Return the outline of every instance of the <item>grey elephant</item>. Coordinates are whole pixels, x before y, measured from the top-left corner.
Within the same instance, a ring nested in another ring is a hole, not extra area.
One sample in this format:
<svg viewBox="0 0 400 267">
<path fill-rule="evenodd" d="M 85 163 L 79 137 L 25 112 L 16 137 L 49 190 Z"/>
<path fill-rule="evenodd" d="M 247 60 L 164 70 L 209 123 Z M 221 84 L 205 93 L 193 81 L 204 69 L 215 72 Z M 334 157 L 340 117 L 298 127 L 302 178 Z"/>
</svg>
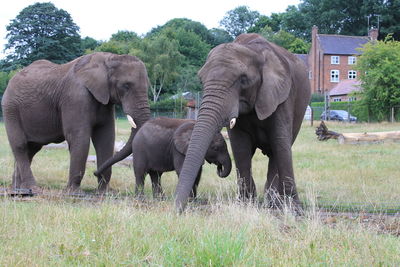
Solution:
<svg viewBox="0 0 400 267">
<path fill-rule="evenodd" d="M 83 56 L 65 64 L 60 65 L 52 63 L 46 60 L 39 60 L 24 68 L 11 79 L 5 91 L 2 101 L 5 125 L 9 141 L 16 163 L 12 181 L 12 189 L 30 189 L 36 191 L 40 191 L 31 170 L 32 159 L 42 146 L 52 142 L 57 143 L 66 140 L 69 146 L 70 158 L 69 180 L 67 186 L 68 191 L 73 192 L 79 191 L 80 185 L 84 174 L 91 139 L 96 151 L 98 167 L 113 155 L 115 134 L 114 117 L 114 104 L 121 104 L 123 110 L 135 127 L 139 127 L 150 118 L 150 112 L 147 95 L 149 82 L 145 65 L 137 57 L 126 55 L 118 55 L 101 52 Z M 107 169 L 101 179 L 98 180 L 98 190 L 104 192 L 107 188 L 111 174 L 111 169 Z M 129 140 L 123 150 L 130 150 L 132 139 L 137 130 L 133 130 Z"/>
<path fill-rule="evenodd" d="M 176 191 L 176 199 L 175 204 L 178 211 L 183 211 L 185 207 L 193 184 L 196 179 L 196 174 L 203 161 L 206 151 L 215 133 L 220 131 L 222 127 L 227 126 L 237 170 L 239 197 L 244 200 L 256 198 L 256 189 L 252 174 L 252 158 L 257 148 L 269 157 L 267 179 L 264 189 L 265 199 L 270 205 L 278 205 L 283 202 L 291 201 L 296 209 L 301 207 L 295 183 L 292 160 L 292 146 L 300 129 L 305 110 L 310 98 L 310 88 L 307 71 L 304 65 L 295 55 L 255 34 L 241 34 L 232 43 L 222 44 L 214 48 L 209 54 L 205 64 L 198 73 L 203 85 L 203 96 L 197 120 L 182 169 Z"/>
<path fill-rule="evenodd" d="M 154 198 L 164 197 L 163 191 L 161 185 L 160 178 L 163 172 L 171 171 L 175 170 L 179 176 L 195 122 L 194 120 L 164 118 L 156 118 L 148 121 L 139 129 L 132 143 L 133 161 L 133 166 L 136 179 L 136 196 L 143 196 L 143 191 L 145 176 L 148 172 L 151 178 Z M 217 173 L 219 177 L 225 177 L 229 175 L 232 165 L 231 160 L 226 143 L 221 133 L 219 132 L 212 137 L 211 143 L 207 149 L 205 154 L 205 158 L 207 162 L 217 165 Z M 93 174 L 100 177 L 102 172 L 113 164 L 120 160 L 126 155 L 117 154 L 106 162 Z M 195 180 L 190 192 L 190 197 L 195 198 L 197 194 L 197 189 L 201 175 L 201 168 L 197 170 Z"/>
</svg>

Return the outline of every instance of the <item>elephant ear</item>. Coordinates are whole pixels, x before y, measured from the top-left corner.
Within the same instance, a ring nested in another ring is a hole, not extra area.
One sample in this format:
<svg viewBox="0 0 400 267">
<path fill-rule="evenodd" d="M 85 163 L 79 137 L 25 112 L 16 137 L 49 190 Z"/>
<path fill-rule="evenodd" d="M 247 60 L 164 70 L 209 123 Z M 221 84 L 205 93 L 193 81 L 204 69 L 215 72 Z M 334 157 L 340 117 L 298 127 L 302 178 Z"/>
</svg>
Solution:
<svg viewBox="0 0 400 267">
<path fill-rule="evenodd" d="M 74 67 L 74 71 L 79 80 L 81 81 L 85 88 L 87 88 L 97 101 L 105 105 L 108 104 L 110 97 L 110 93 L 108 83 L 108 76 L 107 69 L 105 63 L 106 56 L 100 52 L 93 54 L 81 57 L 76 63 Z"/>
<path fill-rule="evenodd" d="M 263 120 L 269 117 L 277 108 L 277 107 L 287 99 L 291 90 L 292 82 L 288 60 L 280 53 L 285 53 L 285 51 L 281 51 L 277 48 L 268 45 L 268 48 L 263 50 L 264 62 L 262 69 L 262 82 L 256 99 L 255 108 L 258 118 L 258 119 Z"/>
<path fill-rule="evenodd" d="M 190 122 L 185 123 L 178 127 L 173 136 L 173 140 L 176 150 L 180 153 L 184 155 L 186 155 L 193 129 L 194 125 L 194 122 L 190 121 Z"/>
</svg>

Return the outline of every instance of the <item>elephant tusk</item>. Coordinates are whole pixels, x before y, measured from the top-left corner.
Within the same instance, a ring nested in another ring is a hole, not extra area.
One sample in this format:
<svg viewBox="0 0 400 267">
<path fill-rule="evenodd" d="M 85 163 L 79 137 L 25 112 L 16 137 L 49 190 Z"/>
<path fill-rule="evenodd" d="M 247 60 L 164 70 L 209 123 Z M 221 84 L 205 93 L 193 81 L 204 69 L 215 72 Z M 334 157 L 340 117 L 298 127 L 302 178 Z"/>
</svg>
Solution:
<svg viewBox="0 0 400 267">
<path fill-rule="evenodd" d="M 127 115 L 127 118 L 132 127 L 132 128 L 136 129 L 137 127 L 137 126 L 133 119 L 130 115 Z"/>
<path fill-rule="evenodd" d="M 231 129 L 235 126 L 236 122 L 236 118 L 232 118 L 230 122 L 230 129 Z"/>
</svg>

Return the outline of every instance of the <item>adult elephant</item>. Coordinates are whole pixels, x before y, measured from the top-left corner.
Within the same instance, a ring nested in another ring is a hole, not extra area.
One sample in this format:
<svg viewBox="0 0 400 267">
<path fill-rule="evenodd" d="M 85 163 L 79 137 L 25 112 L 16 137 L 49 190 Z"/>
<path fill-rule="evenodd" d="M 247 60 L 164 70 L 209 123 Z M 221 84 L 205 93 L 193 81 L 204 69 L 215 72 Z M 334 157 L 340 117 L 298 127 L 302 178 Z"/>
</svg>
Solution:
<svg viewBox="0 0 400 267">
<path fill-rule="evenodd" d="M 176 207 L 180 212 L 184 209 L 197 172 L 204 159 L 205 152 L 216 132 L 220 131 L 222 127 L 227 126 L 237 170 L 239 193 L 241 199 L 250 199 L 256 197 L 256 189 L 251 170 L 251 160 L 258 147 L 269 159 L 267 179 L 264 190 L 267 201 L 292 199 L 294 204 L 299 207 L 299 201 L 294 178 L 291 147 L 300 129 L 305 110 L 310 98 L 310 87 L 305 66 L 298 58 L 286 50 L 268 41 L 256 34 L 241 34 L 232 43 L 222 44 L 213 49 L 209 54 L 206 63 L 198 73 L 203 85 L 203 98 L 184 163 L 180 175 L 176 191 Z"/>
<path fill-rule="evenodd" d="M 44 60 L 36 61 L 16 74 L 10 81 L 2 99 L 2 105 L 6 129 L 9 141 L 16 163 L 12 181 L 12 189 L 28 189 L 39 190 L 30 167 L 34 155 L 45 145 L 52 142 L 58 143 L 66 140 L 69 146 L 70 160 L 69 180 L 67 187 L 68 191 L 73 192 L 79 189 L 84 174 L 91 139 L 96 152 L 98 166 L 113 155 L 115 135 L 114 116 L 114 104 L 120 104 L 130 120 L 139 127 L 150 118 L 150 113 L 147 94 L 148 84 L 148 78 L 145 66 L 137 57 L 126 55 L 117 55 L 109 53 L 95 53 L 80 57 L 68 63 L 60 65 Z M 106 190 L 111 176 L 111 169 L 107 169 L 98 181 L 98 189 L 102 192 Z M 136 131 L 132 131 L 129 141 L 122 150 L 131 150 L 131 142 Z"/>
</svg>

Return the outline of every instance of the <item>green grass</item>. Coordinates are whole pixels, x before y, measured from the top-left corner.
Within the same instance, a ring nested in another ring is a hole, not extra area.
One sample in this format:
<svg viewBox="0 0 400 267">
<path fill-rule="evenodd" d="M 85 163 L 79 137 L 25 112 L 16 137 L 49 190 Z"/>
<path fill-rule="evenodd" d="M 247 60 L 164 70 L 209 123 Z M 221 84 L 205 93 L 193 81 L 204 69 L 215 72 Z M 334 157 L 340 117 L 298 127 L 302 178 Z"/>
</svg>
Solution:
<svg viewBox="0 0 400 267">
<path fill-rule="evenodd" d="M 163 187 L 168 197 L 166 201 L 152 201 L 150 179 L 146 180 L 146 201 L 140 202 L 132 199 L 134 181 L 132 169 L 122 166 L 114 166 L 111 186 L 121 194 L 117 201 L 111 198 L 101 201 L 83 201 L 44 197 L 24 200 L 0 199 L 0 266 L 396 266 L 400 264 L 400 221 L 398 217 L 351 215 L 324 215 L 314 207 L 319 206 L 341 210 L 357 210 L 378 211 L 400 206 L 400 178 L 398 164 L 400 143 L 361 145 L 340 145 L 334 140 L 323 142 L 317 141 L 314 127 L 304 124 L 293 149 L 295 174 L 301 200 L 308 206 L 304 217 L 295 217 L 288 212 L 278 212 L 236 203 L 236 178 L 234 172 L 225 179 L 217 178 L 215 166 L 205 164 L 199 188 L 199 198 L 207 203 L 194 203 L 186 213 L 179 216 L 175 214 L 172 200 L 177 180 L 176 173 L 165 173 L 162 178 Z M 69 158 L 67 150 L 42 150 L 34 159 L 33 171 L 39 185 L 56 192 L 67 184 Z M 5 135 L 4 124 L 0 124 L 0 183 L 4 186 L 10 185 L 13 166 L 13 158 Z M 363 132 L 399 130 L 400 124 L 351 124 L 327 123 L 328 129 L 340 132 Z M 253 162 L 253 172 L 260 200 L 266 176 L 267 158 L 257 152 Z M 92 173 L 96 166 L 89 163 L 82 186 L 86 191 L 94 191 L 97 183 Z M 122 120 L 117 122 L 117 140 L 126 140 L 129 134 L 128 124 Z"/>
</svg>

